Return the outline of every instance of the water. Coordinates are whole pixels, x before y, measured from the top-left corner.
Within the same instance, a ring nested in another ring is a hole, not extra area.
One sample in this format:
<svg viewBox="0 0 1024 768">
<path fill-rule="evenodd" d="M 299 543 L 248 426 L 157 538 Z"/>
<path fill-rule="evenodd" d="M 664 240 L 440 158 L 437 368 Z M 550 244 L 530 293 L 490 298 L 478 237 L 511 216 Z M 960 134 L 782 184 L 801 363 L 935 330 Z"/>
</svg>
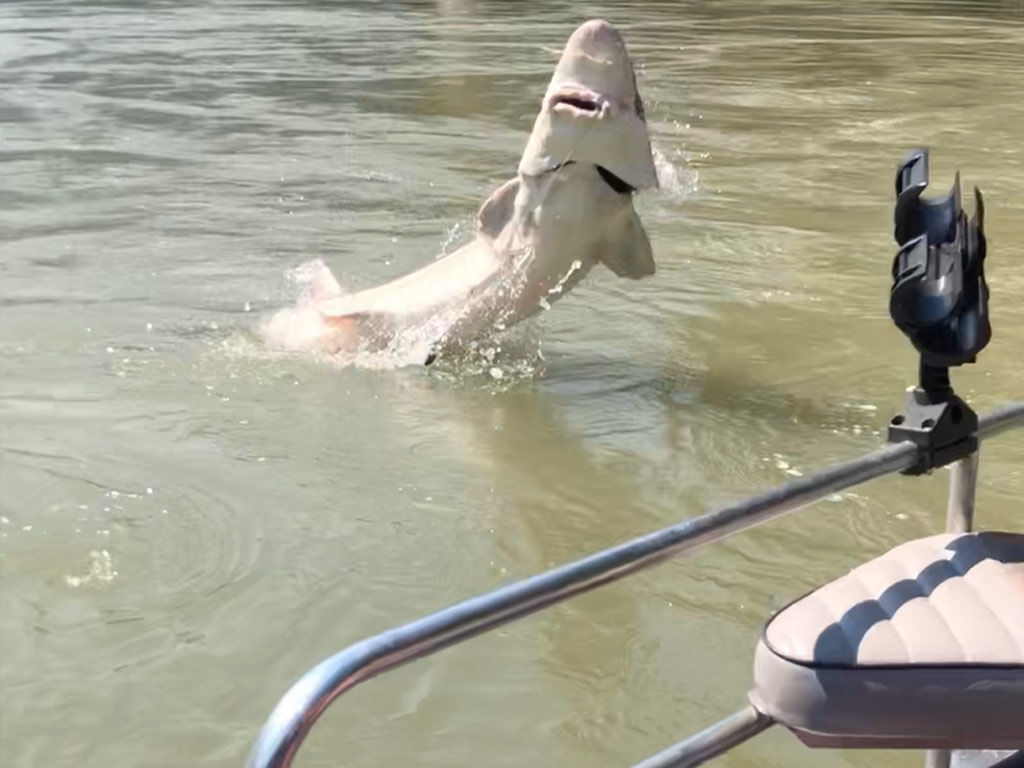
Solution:
<svg viewBox="0 0 1024 768">
<path fill-rule="evenodd" d="M 960 169 L 986 192 L 995 337 L 978 364 L 953 377 L 981 411 L 1023 393 L 1024 292 L 1024 6 L 1005 3 L 521 3 L 7 2 L 0 6 L 0 398 L 3 453 L 0 520 L 0 762 L 5 766 L 238 766 L 274 701 L 302 671 L 345 644 L 463 598 L 872 448 L 915 371 L 910 348 L 885 314 L 893 167 L 907 149 L 929 144 L 936 192 Z M 759 626 L 770 610 L 901 540 L 941 528 L 946 475 L 925 480 L 884 479 L 424 661 L 355 691 L 323 716 L 298 765 L 627 766 L 742 705 Z M 503 340 L 480 365 L 372 370 L 267 353 L 254 329 L 295 296 L 287 271 L 322 256 L 349 286 L 369 285 L 405 272 L 468 236 L 478 203 L 512 173 L 558 51 L 577 21 L 600 13 L 621 26 L 633 51 L 667 190 L 638 203 L 660 266 L 656 277 L 634 284 L 598 269 L 538 323 Z M 1024 437 L 1007 435 L 984 447 L 978 519 L 985 527 L 1019 528 Z M 731 753 L 723 766 L 920 765 L 919 754 L 808 752 L 777 730 Z"/>
</svg>

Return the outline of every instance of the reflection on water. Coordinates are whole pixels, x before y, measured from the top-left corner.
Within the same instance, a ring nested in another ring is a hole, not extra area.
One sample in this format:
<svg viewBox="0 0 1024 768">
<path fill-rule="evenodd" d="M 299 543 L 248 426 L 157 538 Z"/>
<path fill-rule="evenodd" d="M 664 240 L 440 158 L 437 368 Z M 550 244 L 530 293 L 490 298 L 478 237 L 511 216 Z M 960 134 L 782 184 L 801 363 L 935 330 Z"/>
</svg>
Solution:
<svg viewBox="0 0 1024 768">
<path fill-rule="evenodd" d="M 977 364 L 954 377 L 981 410 L 1021 393 L 1024 187 L 1024 9 L 1019 2 L 781 3 L 259 2 L 13 2 L 0 5 L 0 448 L 0 680 L 0 762 L 4 765 L 238 765 L 271 705 L 301 671 L 346 643 L 467 596 L 871 448 L 915 370 L 909 347 L 885 316 L 893 167 L 909 147 L 931 145 L 935 188 L 944 189 L 957 167 L 987 195 L 994 339 Z M 856 561 L 942 524 L 945 472 L 921 481 L 887 478 L 398 672 L 336 703 L 301 754 L 300 765 L 515 765 L 616 766 L 630 763 L 738 707 L 750 682 L 749 657 L 765 614 Z M 557 307 L 479 360 L 434 370 L 366 371 L 267 352 L 255 333 L 263 319 L 295 298 L 285 273 L 318 256 L 353 289 L 400 275 L 468 236 L 480 201 L 511 174 L 562 42 L 578 20 L 606 15 L 623 29 L 635 59 L 666 189 L 637 203 L 658 259 L 658 275 L 636 284 L 597 271 Z M 1018 526 L 1024 442 L 1012 434 L 985 446 L 979 518 L 989 528 Z M 723 760 L 723 765 L 919 765 L 920 755 L 809 753 L 772 731 Z"/>
</svg>

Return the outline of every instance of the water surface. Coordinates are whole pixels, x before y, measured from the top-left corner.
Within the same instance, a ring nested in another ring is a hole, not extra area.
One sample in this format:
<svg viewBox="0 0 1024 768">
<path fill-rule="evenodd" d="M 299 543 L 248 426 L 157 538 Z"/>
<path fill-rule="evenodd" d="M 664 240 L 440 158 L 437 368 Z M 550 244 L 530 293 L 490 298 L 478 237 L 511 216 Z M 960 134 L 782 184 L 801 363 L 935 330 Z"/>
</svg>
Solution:
<svg viewBox="0 0 1024 768">
<path fill-rule="evenodd" d="M 1024 12 L 1020 3 L 687 2 L 563 3 L 90 2 L 9 0 L 0 6 L 0 447 L 0 680 L 0 762 L 5 766 L 238 766 L 275 699 L 308 667 L 348 643 L 466 597 L 873 448 L 916 369 L 909 345 L 887 320 L 892 170 L 907 149 L 930 145 L 935 192 L 947 188 L 957 167 L 987 195 L 994 339 L 979 361 L 953 378 L 981 411 L 1022 393 L 1024 346 Z M 929 479 L 884 479 L 394 673 L 339 700 L 312 735 L 298 765 L 546 766 L 626 766 L 743 705 L 758 628 L 772 609 L 898 542 L 942 527 L 946 473 Z M 603 14 L 623 29 L 636 62 L 666 189 L 637 203 L 658 259 L 658 275 L 637 284 L 598 270 L 538 323 L 494 343 L 493 364 L 373 370 L 267 353 L 256 330 L 264 317 L 295 298 L 288 270 L 320 256 L 352 287 L 396 277 L 469 236 L 477 206 L 514 168 L 559 49 L 578 21 Z M 986 527 L 1020 527 L 1024 438 L 1006 435 L 984 447 L 978 520 Z M 920 754 L 809 753 L 782 731 L 768 733 L 722 760 L 729 766 L 920 765 Z"/>
</svg>

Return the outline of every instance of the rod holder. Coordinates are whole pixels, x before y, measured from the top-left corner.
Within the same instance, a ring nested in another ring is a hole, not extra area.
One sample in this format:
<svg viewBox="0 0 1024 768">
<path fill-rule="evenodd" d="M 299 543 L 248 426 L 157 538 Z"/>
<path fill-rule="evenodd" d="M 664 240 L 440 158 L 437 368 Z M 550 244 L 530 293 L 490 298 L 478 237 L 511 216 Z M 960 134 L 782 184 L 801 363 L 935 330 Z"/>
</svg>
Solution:
<svg viewBox="0 0 1024 768">
<path fill-rule="evenodd" d="M 943 197 L 928 199 L 921 197 L 929 182 L 927 149 L 917 149 L 906 156 L 897 170 L 894 236 L 899 248 L 892 265 L 893 284 L 889 302 L 890 315 L 899 329 L 908 337 L 920 356 L 918 385 L 907 394 L 902 411 L 891 419 L 887 432 L 889 442 L 911 441 L 919 447 L 918 461 L 903 474 L 920 475 L 963 458 L 977 451 L 977 414 L 953 391 L 948 368 L 973 362 L 992 337 L 988 311 L 988 291 L 984 276 L 986 242 L 983 229 L 984 209 L 981 192 L 975 187 L 975 215 L 969 220 L 961 205 L 960 177 L 957 172 L 952 190 Z"/>
</svg>

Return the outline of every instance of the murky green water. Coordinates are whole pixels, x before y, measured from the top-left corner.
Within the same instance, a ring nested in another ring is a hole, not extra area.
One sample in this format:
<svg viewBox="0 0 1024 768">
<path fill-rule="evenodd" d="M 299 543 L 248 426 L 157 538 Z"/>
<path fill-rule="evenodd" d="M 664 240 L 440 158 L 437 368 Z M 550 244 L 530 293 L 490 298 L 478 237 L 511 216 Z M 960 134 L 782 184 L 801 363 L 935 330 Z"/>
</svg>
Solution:
<svg viewBox="0 0 1024 768">
<path fill-rule="evenodd" d="M 789 475 L 872 449 L 916 368 L 908 343 L 889 325 L 886 306 L 893 166 L 908 148 L 929 144 L 936 191 L 959 169 L 986 192 L 995 337 L 977 365 L 954 376 L 981 410 L 1024 392 L 1024 5 L 1007 3 L 597 3 L 7 2 L 0 5 L 0 443 L 4 452 L 0 485 L 0 762 L 5 766 L 238 766 L 275 699 L 309 666 L 348 643 L 462 598 L 783 481 Z M 945 472 L 927 480 L 886 479 L 406 668 L 354 692 L 328 711 L 299 758 L 300 766 L 627 766 L 742 705 L 759 626 L 769 610 L 905 538 L 933 532 L 943 524 Z M 320 255 L 351 285 L 367 285 L 403 273 L 469 232 L 478 202 L 512 173 L 558 50 L 578 20 L 603 14 L 623 29 L 635 58 L 668 189 L 639 203 L 660 269 L 638 285 L 598 271 L 534 327 L 505 342 L 500 382 L 476 370 L 363 370 L 265 354 L 254 330 L 263 317 L 294 298 L 286 270 Z M 1024 437 L 1008 435 L 984 447 L 979 522 L 986 527 L 1021 527 Z M 730 754 L 723 766 L 920 765 L 920 755 L 810 753 L 776 730 Z"/>
</svg>

